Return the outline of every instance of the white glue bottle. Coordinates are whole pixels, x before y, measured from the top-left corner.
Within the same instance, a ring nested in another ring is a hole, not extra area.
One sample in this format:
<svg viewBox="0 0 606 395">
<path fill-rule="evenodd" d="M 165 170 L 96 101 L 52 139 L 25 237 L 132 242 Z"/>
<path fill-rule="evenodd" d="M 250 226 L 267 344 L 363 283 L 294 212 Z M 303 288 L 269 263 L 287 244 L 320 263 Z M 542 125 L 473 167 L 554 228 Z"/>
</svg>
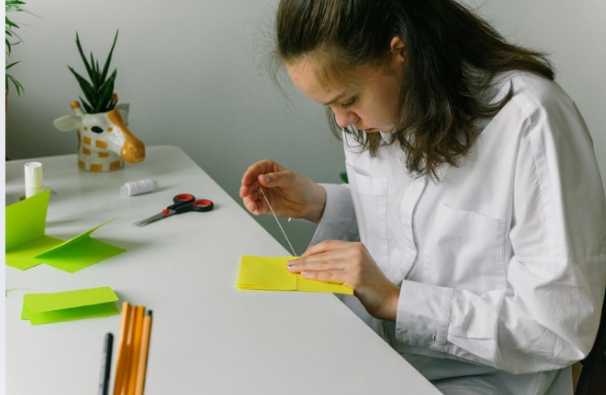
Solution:
<svg viewBox="0 0 606 395">
<path fill-rule="evenodd" d="M 28 198 L 44 191 L 44 187 L 42 166 L 40 162 L 29 162 L 24 164 L 25 180 L 25 197 Z"/>
</svg>

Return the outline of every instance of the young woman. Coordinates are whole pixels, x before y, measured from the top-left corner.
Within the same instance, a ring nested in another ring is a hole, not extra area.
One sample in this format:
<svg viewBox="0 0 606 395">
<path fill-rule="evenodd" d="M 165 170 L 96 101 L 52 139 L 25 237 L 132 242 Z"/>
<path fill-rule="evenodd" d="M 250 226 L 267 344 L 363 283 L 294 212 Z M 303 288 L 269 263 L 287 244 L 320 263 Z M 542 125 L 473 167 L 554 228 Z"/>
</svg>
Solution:
<svg viewBox="0 0 606 395">
<path fill-rule="evenodd" d="M 445 394 L 572 394 L 570 365 L 586 356 L 594 343 L 606 281 L 605 198 L 590 136 L 573 102 L 553 80 L 551 65 L 542 54 L 507 43 L 494 29 L 463 6 L 451 0 L 281 0 L 276 19 L 277 58 L 284 65 L 293 83 L 309 98 L 327 106 L 344 139 L 348 185 L 318 185 L 268 159 L 251 165 L 243 176 L 240 194 L 248 210 L 255 214 L 269 213 L 261 188 L 278 215 L 309 219 L 319 225 L 310 247 L 301 258 L 289 262 L 288 269 L 307 278 L 349 286 L 369 314 L 380 319 L 379 333 L 401 354 Z"/>
</svg>

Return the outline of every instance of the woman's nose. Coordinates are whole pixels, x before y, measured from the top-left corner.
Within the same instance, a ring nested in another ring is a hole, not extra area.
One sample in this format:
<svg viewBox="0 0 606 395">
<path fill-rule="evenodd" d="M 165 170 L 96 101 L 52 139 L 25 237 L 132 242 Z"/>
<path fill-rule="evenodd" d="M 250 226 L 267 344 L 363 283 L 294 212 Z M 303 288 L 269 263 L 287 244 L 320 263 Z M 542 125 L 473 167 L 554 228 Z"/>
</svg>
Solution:
<svg viewBox="0 0 606 395">
<path fill-rule="evenodd" d="M 360 120 L 356 113 L 347 110 L 337 109 L 332 109 L 335 116 L 335 121 L 340 128 L 343 128 L 351 124 L 354 124 Z"/>
</svg>

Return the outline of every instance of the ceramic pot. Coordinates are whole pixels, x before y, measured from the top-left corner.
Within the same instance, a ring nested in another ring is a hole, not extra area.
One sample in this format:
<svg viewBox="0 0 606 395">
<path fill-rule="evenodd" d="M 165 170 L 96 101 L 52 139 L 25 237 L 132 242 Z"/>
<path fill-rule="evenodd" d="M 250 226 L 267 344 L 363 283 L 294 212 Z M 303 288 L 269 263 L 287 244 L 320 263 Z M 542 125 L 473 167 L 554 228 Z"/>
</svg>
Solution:
<svg viewBox="0 0 606 395">
<path fill-rule="evenodd" d="M 106 172 L 122 169 L 125 161 L 132 164 L 142 162 L 145 157 L 145 145 L 131 133 L 127 126 L 128 120 L 129 104 L 118 104 L 113 110 L 103 113 L 88 114 L 81 109 L 79 101 L 72 101 L 71 107 L 75 114 L 61 117 L 53 121 L 54 126 L 61 131 L 77 131 L 78 139 L 78 167 L 83 170 L 94 172 Z"/>
</svg>

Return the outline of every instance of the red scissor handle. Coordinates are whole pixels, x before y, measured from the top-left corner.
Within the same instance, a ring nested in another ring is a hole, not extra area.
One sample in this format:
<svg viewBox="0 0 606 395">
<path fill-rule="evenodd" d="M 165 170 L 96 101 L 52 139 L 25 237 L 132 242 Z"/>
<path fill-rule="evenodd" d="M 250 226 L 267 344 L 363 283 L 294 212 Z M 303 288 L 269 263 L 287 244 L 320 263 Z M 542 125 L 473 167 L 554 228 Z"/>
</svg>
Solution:
<svg viewBox="0 0 606 395">
<path fill-rule="evenodd" d="M 213 209 L 214 205 L 212 201 L 207 199 L 201 199 L 199 200 L 198 200 L 193 203 L 194 209 L 196 209 L 196 211 L 209 211 Z"/>
<path fill-rule="evenodd" d="M 175 209 L 180 206 L 190 203 L 194 202 L 195 198 L 194 195 L 190 194 L 179 194 L 173 197 L 173 204 L 167 207 L 168 210 Z"/>
<path fill-rule="evenodd" d="M 179 206 L 174 209 L 175 214 L 191 211 L 205 212 L 213 210 L 214 205 L 212 201 L 207 199 L 201 199 L 185 204 Z"/>
</svg>

